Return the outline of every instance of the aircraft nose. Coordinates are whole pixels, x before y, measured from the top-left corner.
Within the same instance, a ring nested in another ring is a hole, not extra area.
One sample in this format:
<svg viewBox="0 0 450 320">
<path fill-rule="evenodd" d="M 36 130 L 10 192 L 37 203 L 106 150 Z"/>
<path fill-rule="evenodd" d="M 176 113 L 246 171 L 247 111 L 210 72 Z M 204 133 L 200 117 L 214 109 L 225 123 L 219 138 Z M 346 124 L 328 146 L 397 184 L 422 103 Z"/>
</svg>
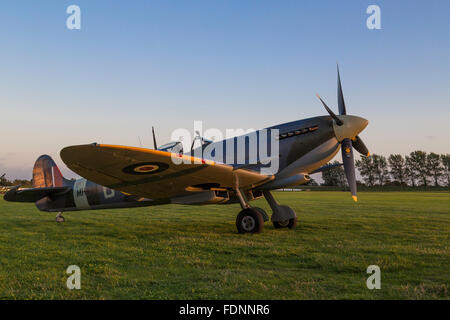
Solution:
<svg viewBox="0 0 450 320">
<path fill-rule="evenodd" d="M 368 124 L 368 120 L 361 117 L 349 115 L 341 115 L 337 117 L 343 121 L 343 125 L 339 126 L 333 121 L 333 126 L 336 138 L 340 141 L 344 140 L 346 138 L 352 139 L 362 131 Z"/>
</svg>

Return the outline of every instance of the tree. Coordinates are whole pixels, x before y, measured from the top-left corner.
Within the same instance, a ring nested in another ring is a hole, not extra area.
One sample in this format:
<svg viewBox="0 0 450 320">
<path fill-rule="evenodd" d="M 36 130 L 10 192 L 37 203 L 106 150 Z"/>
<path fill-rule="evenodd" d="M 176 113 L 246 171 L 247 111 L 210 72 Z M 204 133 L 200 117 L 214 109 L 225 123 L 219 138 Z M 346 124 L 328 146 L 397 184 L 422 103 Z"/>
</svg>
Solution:
<svg viewBox="0 0 450 320">
<path fill-rule="evenodd" d="M 322 172 L 323 185 L 328 186 L 336 186 L 345 187 L 346 185 L 346 181 L 344 169 L 340 166 L 338 161 L 335 161 L 331 164 L 336 165 L 336 166 L 330 169 L 323 171 Z"/>
<path fill-rule="evenodd" d="M 336 175 L 334 175 L 331 169 L 330 170 L 326 170 L 322 171 L 322 177 L 323 181 L 322 185 L 327 186 L 337 186 L 338 182 L 337 183 Z"/>
<path fill-rule="evenodd" d="M 431 153 L 427 155 L 426 162 L 426 168 L 428 173 L 432 176 L 434 180 L 435 186 L 439 186 L 439 179 L 442 174 L 443 168 L 441 165 L 441 159 L 439 155 L 435 153 L 431 152 Z"/>
<path fill-rule="evenodd" d="M 319 185 L 315 179 L 313 178 L 312 178 L 304 185 L 313 186 L 319 186 Z"/>
<path fill-rule="evenodd" d="M 405 184 L 406 176 L 406 166 L 405 159 L 399 154 L 391 154 L 388 159 L 390 170 L 390 174 L 393 179 L 394 180 L 399 182 L 401 186 Z"/>
<path fill-rule="evenodd" d="M 367 157 L 361 156 L 360 160 L 355 161 L 355 165 L 367 185 L 371 187 L 374 185 L 375 181 L 375 170 L 373 162 L 372 157 Z"/>
<path fill-rule="evenodd" d="M 428 183 L 427 179 L 429 175 L 429 173 L 426 163 L 427 165 L 427 156 L 426 152 L 422 151 L 414 151 L 410 153 L 410 168 L 417 179 L 422 181 L 422 183 L 425 187 L 429 184 Z"/>
<path fill-rule="evenodd" d="M 15 179 L 12 183 L 12 185 L 19 185 L 24 188 L 29 188 L 33 187 L 32 181 L 31 180 L 23 179 Z"/>
<path fill-rule="evenodd" d="M 415 180 L 416 182 L 416 176 L 413 167 L 413 162 L 409 156 L 405 156 L 405 173 L 406 179 L 411 183 L 409 184 L 413 187 L 417 186 L 416 185 Z"/>
<path fill-rule="evenodd" d="M 380 186 L 383 186 L 388 180 L 389 175 L 386 158 L 385 157 L 381 155 L 373 154 L 371 158 L 372 158 L 373 169 L 374 171 L 375 176 L 378 180 Z"/>
<path fill-rule="evenodd" d="M 348 184 L 347 185 L 347 181 L 344 168 L 342 167 L 344 166 L 338 166 L 332 169 L 334 170 L 338 178 L 338 186 L 343 187 L 341 188 L 346 188 Z M 335 163 L 340 163 L 337 161 L 335 161 Z"/>
<path fill-rule="evenodd" d="M 444 179 L 446 179 L 447 186 L 450 187 L 450 154 L 443 154 L 439 157 L 441 157 L 441 159 L 443 167 L 443 175 Z"/>
<path fill-rule="evenodd" d="M 5 172 L 4 174 L 0 175 L 0 186 L 10 186 L 13 184 L 4 176 L 6 176 Z"/>
</svg>

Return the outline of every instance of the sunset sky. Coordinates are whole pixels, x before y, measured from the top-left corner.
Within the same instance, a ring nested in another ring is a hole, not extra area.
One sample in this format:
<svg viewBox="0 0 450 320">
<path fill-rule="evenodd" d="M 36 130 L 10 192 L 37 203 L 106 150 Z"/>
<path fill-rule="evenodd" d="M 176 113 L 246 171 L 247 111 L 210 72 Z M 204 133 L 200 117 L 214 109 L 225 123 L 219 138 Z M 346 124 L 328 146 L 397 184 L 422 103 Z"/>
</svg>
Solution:
<svg viewBox="0 0 450 320">
<path fill-rule="evenodd" d="M 35 1 L 9 0 L 0 2 L 0 111 L 0 174 L 6 172 L 8 178 L 30 178 L 35 159 L 43 153 L 52 156 L 66 177 L 75 177 L 62 163 L 58 153 L 64 146 L 95 142 L 139 146 L 152 147 L 151 126 L 155 126 L 159 145 L 168 142 L 172 131 L 177 128 L 193 129 L 194 120 L 202 120 L 206 128 L 260 128 L 309 117 L 327 114 L 314 94 L 319 93 L 336 112 L 336 62 L 339 62 L 348 113 L 362 116 L 371 122 L 361 135 L 372 153 L 387 155 L 391 153 L 406 154 L 416 149 L 450 154 L 450 1 L 249 1 Z M 81 7 L 81 30 L 68 30 L 66 9 L 71 3 Z M 371 3 L 381 7 L 381 30 L 368 30 L 366 9 Z"/>
</svg>

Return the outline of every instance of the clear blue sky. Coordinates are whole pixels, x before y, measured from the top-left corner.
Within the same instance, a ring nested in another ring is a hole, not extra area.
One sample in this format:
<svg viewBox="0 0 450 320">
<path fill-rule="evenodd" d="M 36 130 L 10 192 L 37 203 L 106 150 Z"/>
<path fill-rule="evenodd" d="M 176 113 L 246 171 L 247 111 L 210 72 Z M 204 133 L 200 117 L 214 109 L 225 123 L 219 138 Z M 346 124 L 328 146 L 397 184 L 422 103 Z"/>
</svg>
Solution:
<svg viewBox="0 0 450 320">
<path fill-rule="evenodd" d="M 224 128 L 258 128 L 325 113 L 314 93 L 320 93 L 336 111 L 336 60 L 340 65 L 348 113 L 369 118 L 370 124 L 361 135 L 374 154 L 407 153 L 416 149 L 450 154 L 450 1 L 440 1 L 215 1 L 10 1 L 0 2 L 0 102 L 1 114 L 0 135 L 0 172 L 7 172 L 9 178 L 30 178 L 34 161 L 41 153 L 51 154 L 66 176 L 71 176 L 59 157 L 59 150 L 68 145 L 96 142 L 139 146 L 139 135 L 144 146 L 151 146 L 150 127 L 155 126 L 160 144 L 167 142 L 173 129 L 181 127 L 191 129 L 195 120 L 203 120 L 206 127 Z M 70 31 L 66 27 L 66 7 L 72 4 L 80 5 L 82 13 L 82 29 Z M 371 3 L 381 6 L 382 30 L 368 30 L 366 9 Z"/>
</svg>

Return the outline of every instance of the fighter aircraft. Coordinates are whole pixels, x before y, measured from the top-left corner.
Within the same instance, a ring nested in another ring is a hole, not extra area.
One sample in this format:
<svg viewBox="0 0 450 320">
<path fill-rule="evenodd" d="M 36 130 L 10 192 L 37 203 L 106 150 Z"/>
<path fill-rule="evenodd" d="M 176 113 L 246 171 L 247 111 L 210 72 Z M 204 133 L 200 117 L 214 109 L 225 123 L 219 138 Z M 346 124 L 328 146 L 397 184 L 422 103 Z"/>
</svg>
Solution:
<svg viewBox="0 0 450 320">
<path fill-rule="evenodd" d="M 84 178 L 76 180 L 68 180 L 64 178 L 53 160 L 47 154 L 39 157 L 33 169 L 33 188 L 21 190 L 17 186 L 5 194 L 4 199 L 8 201 L 27 202 L 35 202 L 38 209 L 58 213 L 55 219 L 59 222 L 65 221 L 61 213 L 67 211 L 138 207 L 170 204 L 198 205 L 239 203 L 242 209 L 236 217 L 236 226 L 239 233 L 257 233 L 263 231 L 264 223 L 270 219 L 263 209 L 251 206 L 250 201 L 264 197 L 272 210 L 271 220 L 275 228 L 294 228 L 297 223 L 297 216 L 293 209 L 285 205 L 279 205 L 271 195 L 272 190 L 303 184 L 310 180 L 309 174 L 329 169 L 328 163 L 341 148 L 344 169 L 353 200 L 357 202 L 357 194 L 353 148 L 365 156 L 369 156 L 368 150 L 358 135 L 368 124 L 367 120 L 357 116 L 347 115 L 338 67 L 338 116 L 333 112 L 322 99 L 318 96 L 329 115 L 310 118 L 282 124 L 263 129 L 279 133 L 277 138 L 279 145 L 279 168 L 275 174 L 262 174 L 260 169 L 265 166 L 260 158 L 256 163 L 248 163 L 248 158 L 245 154 L 246 163 L 230 164 L 219 162 L 207 156 L 195 157 L 199 147 L 202 151 L 207 146 L 228 146 L 224 141 L 212 142 L 197 136 L 202 141 L 200 146 L 185 153 L 180 148 L 181 142 L 173 142 L 158 148 L 153 130 L 154 149 L 92 143 L 66 147 L 61 150 L 60 155 L 66 166 Z M 177 164 L 173 163 L 174 156 L 186 161 Z M 233 137 L 230 145 L 236 144 L 238 137 Z M 259 130 L 256 137 L 261 138 Z"/>
</svg>

